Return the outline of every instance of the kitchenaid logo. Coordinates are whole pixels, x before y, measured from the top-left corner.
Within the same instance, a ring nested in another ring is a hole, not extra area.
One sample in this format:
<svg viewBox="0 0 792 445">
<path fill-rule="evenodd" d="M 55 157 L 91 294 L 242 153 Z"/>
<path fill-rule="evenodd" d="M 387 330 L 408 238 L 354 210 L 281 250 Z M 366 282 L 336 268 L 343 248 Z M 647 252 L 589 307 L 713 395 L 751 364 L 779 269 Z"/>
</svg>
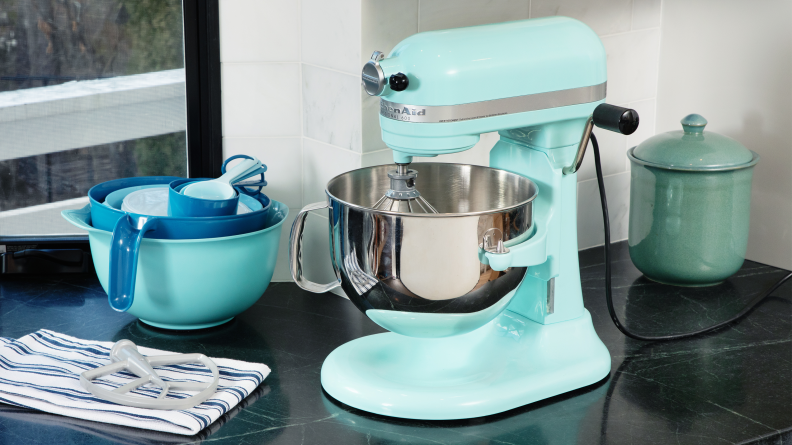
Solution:
<svg viewBox="0 0 792 445">
<path fill-rule="evenodd" d="M 422 116 L 426 115 L 426 108 L 417 109 L 419 108 L 411 108 L 406 106 L 398 107 L 389 106 L 382 102 L 380 102 L 381 109 L 381 113 L 386 113 L 403 115 Z"/>
</svg>

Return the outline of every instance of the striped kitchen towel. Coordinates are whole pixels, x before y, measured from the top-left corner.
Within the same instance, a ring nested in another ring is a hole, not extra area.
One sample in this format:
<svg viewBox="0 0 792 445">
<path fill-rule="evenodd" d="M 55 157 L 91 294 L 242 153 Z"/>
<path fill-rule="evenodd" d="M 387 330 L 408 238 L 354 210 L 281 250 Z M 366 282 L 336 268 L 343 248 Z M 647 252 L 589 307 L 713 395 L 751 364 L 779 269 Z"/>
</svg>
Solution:
<svg viewBox="0 0 792 445">
<path fill-rule="evenodd" d="M 83 340 L 46 330 L 40 330 L 18 339 L 0 337 L 0 402 L 66 416 L 107 423 L 185 435 L 194 435 L 208 426 L 250 394 L 269 374 L 270 370 L 266 365 L 219 358 L 212 358 L 221 373 L 216 394 L 198 406 L 185 410 L 156 410 L 123 406 L 97 398 L 82 388 L 79 382 L 80 374 L 84 371 L 109 364 L 109 352 L 114 343 Z M 157 366 L 157 372 L 165 381 L 209 381 L 211 371 L 199 364 L 192 365 Z M 101 378 L 109 386 L 118 387 L 138 377 L 130 373 L 122 372 Z M 159 388 L 141 387 L 129 394 L 154 398 L 159 392 Z M 174 353 L 137 346 L 142 355 L 161 355 Z M 167 398 L 182 398 L 195 393 L 172 391 Z"/>
</svg>

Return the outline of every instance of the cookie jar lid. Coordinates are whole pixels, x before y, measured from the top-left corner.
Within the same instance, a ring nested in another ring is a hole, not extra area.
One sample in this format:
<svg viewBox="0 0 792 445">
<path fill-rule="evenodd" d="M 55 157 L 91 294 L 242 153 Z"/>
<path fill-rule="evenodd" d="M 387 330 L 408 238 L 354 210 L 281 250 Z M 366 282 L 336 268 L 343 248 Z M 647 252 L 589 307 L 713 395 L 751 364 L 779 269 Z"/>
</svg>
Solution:
<svg viewBox="0 0 792 445">
<path fill-rule="evenodd" d="M 646 140 L 633 149 L 630 153 L 637 159 L 660 167 L 677 168 L 688 170 L 694 170 L 698 169 L 707 170 L 753 165 L 759 159 L 757 155 L 737 141 L 729 137 L 713 132 L 704 132 L 707 120 L 699 114 L 690 114 L 681 120 L 682 130 L 672 131 L 656 135 Z"/>
</svg>

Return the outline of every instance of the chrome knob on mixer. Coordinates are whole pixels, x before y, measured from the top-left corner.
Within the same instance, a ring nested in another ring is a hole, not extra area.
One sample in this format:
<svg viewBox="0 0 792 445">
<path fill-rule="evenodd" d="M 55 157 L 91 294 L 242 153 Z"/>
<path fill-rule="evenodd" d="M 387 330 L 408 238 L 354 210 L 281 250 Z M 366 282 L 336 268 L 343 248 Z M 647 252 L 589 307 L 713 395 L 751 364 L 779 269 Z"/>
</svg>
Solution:
<svg viewBox="0 0 792 445">
<path fill-rule="evenodd" d="M 388 83 L 382 69 L 379 64 L 380 61 L 384 59 L 384 53 L 375 50 L 370 59 L 363 68 L 361 76 L 362 84 L 367 94 L 371 96 L 378 96 L 384 91 L 387 84 Z"/>
</svg>

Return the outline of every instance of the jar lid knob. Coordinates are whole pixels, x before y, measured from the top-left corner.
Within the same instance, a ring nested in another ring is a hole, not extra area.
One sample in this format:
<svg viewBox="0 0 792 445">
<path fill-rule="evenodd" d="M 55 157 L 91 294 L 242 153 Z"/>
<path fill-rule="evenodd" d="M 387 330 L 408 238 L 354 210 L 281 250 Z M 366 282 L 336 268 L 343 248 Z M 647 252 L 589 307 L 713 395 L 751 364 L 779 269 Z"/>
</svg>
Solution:
<svg viewBox="0 0 792 445">
<path fill-rule="evenodd" d="M 708 122 L 704 117 L 698 114 L 691 114 L 686 116 L 680 121 L 683 127 L 685 133 L 692 134 L 699 134 L 703 133 L 704 129 Z"/>
</svg>

